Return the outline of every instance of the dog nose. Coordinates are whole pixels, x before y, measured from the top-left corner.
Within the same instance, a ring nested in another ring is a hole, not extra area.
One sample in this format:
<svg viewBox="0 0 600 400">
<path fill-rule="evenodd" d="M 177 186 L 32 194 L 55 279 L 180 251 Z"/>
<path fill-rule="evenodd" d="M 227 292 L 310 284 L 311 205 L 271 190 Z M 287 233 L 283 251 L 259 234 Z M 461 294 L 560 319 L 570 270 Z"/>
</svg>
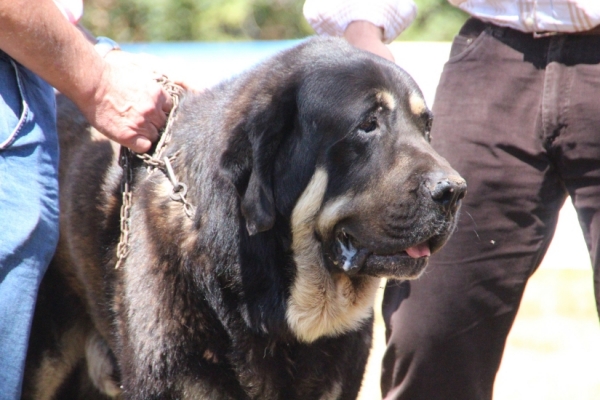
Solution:
<svg viewBox="0 0 600 400">
<path fill-rule="evenodd" d="M 461 177 L 457 175 L 452 175 L 448 176 L 439 176 L 431 181 L 430 188 L 431 195 L 433 200 L 440 205 L 447 211 L 455 209 L 460 201 L 464 198 L 467 190 L 467 185 L 465 180 Z"/>
</svg>

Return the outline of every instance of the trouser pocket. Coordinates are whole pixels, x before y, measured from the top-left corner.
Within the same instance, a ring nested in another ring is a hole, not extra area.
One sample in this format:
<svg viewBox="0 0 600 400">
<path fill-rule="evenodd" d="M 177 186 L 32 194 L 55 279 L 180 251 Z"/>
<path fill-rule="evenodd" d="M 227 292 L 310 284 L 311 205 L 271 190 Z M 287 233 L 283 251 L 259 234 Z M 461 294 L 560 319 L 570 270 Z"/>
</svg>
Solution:
<svg viewBox="0 0 600 400">
<path fill-rule="evenodd" d="M 464 58 L 476 48 L 483 39 L 486 28 L 486 24 L 479 20 L 471 17 L 464 25 L 457 36 L 454 39 L 451 48 L 449 62 L 455 62 Z"/>
<path fill-rule="evenodd" d="M 22 83 L 18 65 L 5 54 L 0 52 L 0 151 L 8 148 L 14 142 L 21 132 L 26 120 L 29 109 L 22 88 Z"/>
</svg>

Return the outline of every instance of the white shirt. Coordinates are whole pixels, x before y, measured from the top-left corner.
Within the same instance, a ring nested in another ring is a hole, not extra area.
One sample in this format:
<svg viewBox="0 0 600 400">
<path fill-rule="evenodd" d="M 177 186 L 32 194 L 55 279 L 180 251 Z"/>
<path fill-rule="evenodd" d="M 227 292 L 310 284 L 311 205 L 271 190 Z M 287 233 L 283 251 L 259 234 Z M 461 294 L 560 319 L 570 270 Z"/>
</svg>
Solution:
<svg viewBox="0 0 600 400">
<path fill-rule="evenodd" d="M 485 21 L 527 32 L 544 32 L 548 31 L 573 32 L 588 30 L 600 24 L 600 0 L 449 0 L 449 2 L 471 15 Z M 304 6 L 304 16 L 318 34 L 342 36 L 349 23 L 356 20 L 366 20 L 384 29 L 384 41 L 388 43 L 395 39 L 399 34 L 409 26 L 416 16 L 416 4 L 411 0 L 306 0 Z"/>
<path fill-rule="evenodd" d="M 304 4 L 304 16 L 316 32 L 321 35 L 342 36 L 346 28 L 352 21 L 361 20 L 368 21 L 384 29 L 384 42 L 388 43 L 395 39 L 414 19 L 416 15 L 416 6 L 412 0 L 306 0 Z"/>
</svg>

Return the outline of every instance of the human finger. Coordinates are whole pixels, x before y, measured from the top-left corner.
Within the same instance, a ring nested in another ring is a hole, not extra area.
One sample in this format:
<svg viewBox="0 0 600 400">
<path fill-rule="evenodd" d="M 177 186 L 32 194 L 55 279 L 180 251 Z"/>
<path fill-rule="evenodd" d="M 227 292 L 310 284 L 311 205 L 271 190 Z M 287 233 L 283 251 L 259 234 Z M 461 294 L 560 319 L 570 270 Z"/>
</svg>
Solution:
<svg viewBox="0 0 600 400">
<path fill-rule="evenodd" d="M 141 135 L 136 135 L 130 140 L 129 145 L 125 146 L 129 148 L 134 152 L 142 154 L 148 152 L 152 146 L 152 142 L 147 138 Z"/>
<path fill-rule="evenodd" d="M 171 96 L 163 89 L 163 93 L 164 99 L 161 106 L 163 112 L 166 113 L 170 113 L 173 107 L 173 100 Z"/>
<path fill-rule="evenodd" d="M 145 153 L 151 148 L 152 144 L 158 140 L 159 136 L 159 131 L 157 127 L 151 123 L 146 123 L 143 130 L 139 133 L 131 137 L 126 140 L 121 142 L 121 144 L 129 148 L 133 151 L 137 153 Z"/>
<path fill-rule="evenodd" d="M 140 128 L 145 129 L 149 129 L 149 127 L 154 127 L 158 131 L 162 130 L 166 125 L 168 114 L 165 110 L 164 104 L 156 104 L 153 108 L 144 113 L 144 125 Z"/>
<path fill-rule="evenodd" d="M 152 122 L 147 116 L 145 121 L 137 125 L 137 127 L 133 127 L 129 134 L 120 137 L 116 139 L 120 144 L 125 146 L 138 153 L 144 153 L 148 151 L 154 142 L 158 141 L 160 134 L 161 124 L 156 122 Z"/>
</svg>

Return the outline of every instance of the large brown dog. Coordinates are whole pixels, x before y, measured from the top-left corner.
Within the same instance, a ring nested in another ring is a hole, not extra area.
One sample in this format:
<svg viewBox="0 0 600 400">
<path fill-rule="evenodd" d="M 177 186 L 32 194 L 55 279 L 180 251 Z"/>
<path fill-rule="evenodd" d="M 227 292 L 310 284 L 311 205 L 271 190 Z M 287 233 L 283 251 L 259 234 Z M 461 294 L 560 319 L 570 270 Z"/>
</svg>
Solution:
<svg viewBox="0 0 600 400">
<path fill-rule="evenodd" d="M 115 248 L 119 239 L 120 176 L 115 147 L 91 129 L 71 104 L 61 101 L 59 127 L 62 136 L 61 183 L 61 236 L 59 248 L 41 288 L 26 374 L 24 398 L 103 398 L 114 395 L 129 399 L 351 399 L 357 396 L 371 343 L 373 300 L 381 278 L 414 279 L 424 270 L 430 253 L 438 250 L 450 235 L 466 183 L 429 145 L 430 113 L 417 86 L 405 72 L 393 64 L 334 39 L 313 39 L 278 55 L 242 75 L 201 94 L 186 95 L 173 125 L 173 137 L 167 148 L 177 178 L 188 186 L 187 198 L 195 214 L 188 218 L 181 203 L 172 199 L 173 186 L 163 173 L 136 166 L 130 232 L 131 253 L 117 270 Z"/>
</svg>

